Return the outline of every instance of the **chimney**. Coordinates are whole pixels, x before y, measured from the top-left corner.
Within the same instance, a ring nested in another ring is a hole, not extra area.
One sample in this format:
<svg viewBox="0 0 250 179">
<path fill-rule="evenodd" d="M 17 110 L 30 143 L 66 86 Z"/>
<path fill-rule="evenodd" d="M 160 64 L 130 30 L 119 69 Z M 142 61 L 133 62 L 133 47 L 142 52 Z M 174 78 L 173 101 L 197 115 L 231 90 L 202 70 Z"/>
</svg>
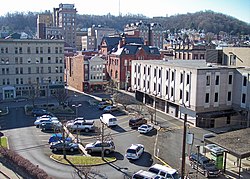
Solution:
<svg viewBox="0 0 250 179">
<path fill-rule="evenodd" d="M 119 40 L 119 48 L 121 48 L 125 45 L 126 41 L 125 43 L 125 38 L 121 38 L 123 39 Z"/>
<path fill-rule="evenodd" d="M 148 46 L 149 45 L 148 40 L 144 40 L 144 45 Z"/>
</svg>

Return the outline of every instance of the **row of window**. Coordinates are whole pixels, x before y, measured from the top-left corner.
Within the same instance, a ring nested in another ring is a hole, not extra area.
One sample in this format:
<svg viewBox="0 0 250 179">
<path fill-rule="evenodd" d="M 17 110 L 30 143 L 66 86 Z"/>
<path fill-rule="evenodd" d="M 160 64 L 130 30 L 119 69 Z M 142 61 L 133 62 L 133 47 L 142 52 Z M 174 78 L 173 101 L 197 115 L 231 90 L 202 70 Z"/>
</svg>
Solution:
<svg viewBox="0 0 250 179">
<path fill-rule="evenodd" d="M 25 69 L 22 67 L 16 67 L 15 70 L 15 74 L 31 74 L 35 72 L 32 72 L 32 67 L 28 67 L 27 70 L 27 72 L 23 70 Z M 2 68 L 1 70 L 1 74 L 3 75 L 7 75 L 11 73 L 10 72 L 9 68 Z M 54 72 L 57 73 L 63 73 L 64 71 L 63 67 L 55 67 L 55 68 Z M 36 73 L 44 73 L 44 67 L 36 67 Z M 48 73 L 52 73 L 52 67 L 48 67 L 47 69 Z"/>
<path fill-rule="evenodd" d="M 52 47 L 46 47 L 48 48 L 40 47 L 36 47 L 35 50 L 35 53 L 38 54 L 43 54 L 45 51 L 46 49 L 46 53 L 50 54 L 51 53 L 56 53 L 56 54 L 60 53 L 64 53 L 63 51 L 63 47 L 54 47 L 52 50 Z M 14 47 L 15 53 L 16 54 L 21 54 L 25 53 L 29 54 L 34 53 L 33 51 L 32 53 L 32 48 L 30 47 L 25 48 L 25 52 L 23 47 Z M 5 53 L 9 53 L 9 48 L 7 47 L 1 47 L 0 51 L 2 54 Z"/>
<path fill-rule="evenodd" d="M 47 58 L 47 63 L 63 63 L 64 62 L 62 57 L 55 57 L 55 58 L 54 62 L 52 62 L 52 58 L 50 57 Z M 23 64 L 24 62 L 23 57 L 15 57 L 15 64 Z M 10 62 L 9 58 L 1 58 L 1 63 L 4 64 L 10 64 Z M 39 63 L 41 64 L 45 63 L 44 58 L 42 57 L 38 58 L 35 61 L 35 63 Z M 28 60 L 27 58 L 27 63 L 30 64 L 32 60 L 29 58 Z"/>
<path fill-rule="evenodd" d="M 26 83 L 24 83 L 24 82 L 23 78 L 16 78 L 15 81 L 15 85 L 23 84 L 31 84 L 32 80 L 31 78 L 28 78 L 28 82 Z M 10 83 L 10 79 L 8 78 L 6 79 L 2 79 L 2 84 L 0 85 L 11 85 Z M 63 82 L 63 78 L 61 75 L 60 77 L 56 77 L 55 81 L 58 82 Z M 36 83 L 41 83 L 43 80 L 43 78 L 41 78 L 37 77 L 36 79 Z M 51 80 L 47 81 L 50 83 L 51 83 Z"/>
<path fill-rule="evenodd" d="M 227 100 L 229 103 L 232 99 L 232 92 L 230 91 L 228 91 L 227 96 Z M 246 102 L 246 94 L 244 93 L 242 93 L 241 103 L 245 104 Z M 205 103 L 209 103 L 210 101 L 210 94 L 208 93 L 206 93 L 205 98 Z M 219 98 L 219 93 L 216 92 L 214 95 L 214 102 L 218 102 Z"/>
</svg>

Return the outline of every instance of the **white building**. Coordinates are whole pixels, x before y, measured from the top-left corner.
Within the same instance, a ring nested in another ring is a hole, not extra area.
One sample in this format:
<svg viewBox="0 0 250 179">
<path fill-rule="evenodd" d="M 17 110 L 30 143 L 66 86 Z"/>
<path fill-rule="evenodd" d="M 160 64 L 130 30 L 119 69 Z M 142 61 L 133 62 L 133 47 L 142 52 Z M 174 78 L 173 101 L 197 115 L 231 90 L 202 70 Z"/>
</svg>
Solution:
<svg viewBox="0 0 250 179">
<path fill-rule="evenodd" d="M 54 85 L 64 84 L 64 40 L 52 40 L 30 39 L 2 39 L 0 42 L 0 56 L 1 62 L 0 69 L 0 99 L 6 100 L 7 99 L 13 99 L 21 96 L 25 97 L 29 97 L 33 94 L 35 90 L 38 91 L 36 95 L 41 96 L 46 96 L 49 91 L 47 88 Z"/>
<path fill-rule="evenodd" d="M 175 117 L 184 119 L 184 114 L 187 114 L 188 122 L 200 127 L 217 127 L 238 124 L 249 123 L 249 114 L 247 118 L 245 114 L 241 114 L 241 111 L 249 111 L 250 107 L 250 69 L 224 66 L 219 66 L 208 64 L 203 60 L 172 60 L 168 61 L 158 60 L 150 60 L 144 61 L 142 60 L 132 61 L 132 90 L 135 90 L 136 94 L 136 99 L 142 102 L 158 109 Z"/>
</svg>

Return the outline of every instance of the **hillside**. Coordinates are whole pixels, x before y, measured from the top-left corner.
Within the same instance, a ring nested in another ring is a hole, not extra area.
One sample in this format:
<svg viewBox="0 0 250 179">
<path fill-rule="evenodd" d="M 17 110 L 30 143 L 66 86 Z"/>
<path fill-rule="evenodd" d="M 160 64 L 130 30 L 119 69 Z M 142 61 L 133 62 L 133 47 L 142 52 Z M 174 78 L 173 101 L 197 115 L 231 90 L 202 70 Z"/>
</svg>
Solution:
<svg viewBox="0 0 250 179">
<path fill-rule="evenodd" d="M 205 32 L 212 32 L 217 34 L 221 31 L 227 32 L 232 35 L 246 34 L 250 34 L 250 25 L 237 19 L 233 17 L 211 11 L 201 11 L 194 13 L 180 14 L 168 17 L 156 18 L 148 18 L 142 15 L 131 15 L 131 14 L 123 16 L 114 16 L 110 14 L 105 15 L 101 16 L 93 15 L 77 15 L 77 28 L 86 28 L 90 27 L 94 24 L 117 29 L 122 31 L 124 26 L 129 23 L 133 22 L 137 22 L 141 20 L 149 22 L 157 22 L 161 24 L 167 31 L 168 29 L 172 32 L 184 28 L 188 28 L 200 30 L 201 29 L 205 30 Z M 13 33 L 13 31 L 18 32 L 23 31 L 29 33 L 35 34 L 36 28 L 36 23 L 37 13 L 33 12 L 26 13 L 28 14 L 20 13 L 9 14 L 0 17 L 0 26 L 8 26 Z"/>
</svg>

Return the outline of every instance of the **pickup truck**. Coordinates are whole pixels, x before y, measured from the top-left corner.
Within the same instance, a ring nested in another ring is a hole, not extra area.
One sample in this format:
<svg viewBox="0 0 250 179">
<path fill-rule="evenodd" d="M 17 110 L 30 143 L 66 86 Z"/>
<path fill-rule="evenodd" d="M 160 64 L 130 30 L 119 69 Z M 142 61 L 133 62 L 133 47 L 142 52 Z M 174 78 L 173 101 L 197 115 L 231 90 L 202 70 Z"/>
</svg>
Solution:
<svg viewBox="0 0 250 179">
<path fill-rule="evenodd" d="M 84 120 L 78 120 L 68 121 L 66 125 L 66 126 L 69 130 L 76 131 L 76 130 L 88 132 L 91 131 L 93 131 L 95 127 L 94 126 L 94 121 L 92 120 L 86 120 L 82 119 Z"/>
<path fill-rule="evenodd" d="M 213 161 L 208 158 L 200 153 L 199 154 L 195 153 L 191 153 L 189 157 L 191 167 L 195 169 L 198 167 L 198 171 L 202 173 L 206 178 L 213 177 L 218 177 L 220 174 L 220 170 L 216 168 L 216 167 Z"/>
</svg>

